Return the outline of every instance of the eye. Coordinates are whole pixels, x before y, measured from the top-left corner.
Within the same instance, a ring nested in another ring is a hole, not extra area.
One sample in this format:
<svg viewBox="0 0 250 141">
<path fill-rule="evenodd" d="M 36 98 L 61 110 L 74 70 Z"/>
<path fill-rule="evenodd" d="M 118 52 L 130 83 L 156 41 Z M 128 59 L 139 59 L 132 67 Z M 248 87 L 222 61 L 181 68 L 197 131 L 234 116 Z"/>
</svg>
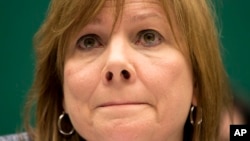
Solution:
<svg viewBox="0 0 250 141">
<path fill-rule="evenodd" d="M 78 38 L 77 45 L 78 47 L 82 49 L 88 50 L 93 48 L 97 48 L 102 46 L 102 42 L 101 44 L 100 39 L 98 36 L 98 35 L 93 34 L 90 34 L 82 36 L 79 40 Z"/>
<path fill-rule="evenodd" d="M 144 30 L 140 32 L 139 31 L 138 37 L 135 43 L 137 45 L 141 45 L 145 47 L 152 47 L 157 45 L 161 43 L 163 38 L 162 37 L 157 31 L 151 30 Z"/>
</svg>

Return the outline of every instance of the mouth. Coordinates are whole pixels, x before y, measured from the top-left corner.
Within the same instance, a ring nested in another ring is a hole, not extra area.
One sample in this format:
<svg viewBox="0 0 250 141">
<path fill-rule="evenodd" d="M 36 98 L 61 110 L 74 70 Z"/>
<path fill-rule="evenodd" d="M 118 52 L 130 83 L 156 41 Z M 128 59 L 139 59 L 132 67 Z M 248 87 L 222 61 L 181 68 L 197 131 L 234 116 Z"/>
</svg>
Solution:
<svg viewBox="0 0 250 141">
<path fill-rule="evenodd" d="M 98 117 L 103 118 L 106 120 L 109 120 L 118 119 L 122 121 L 124 119 L 134 119 L 142 116 L 142 114 L 144 114 L 152 111 L 150 111 L 151 106 L 147 103 L 143 102 L 108 102 L 106 103 L 100 104 L 100 105 L 96 107 L 95 112 L 96 112 L 96 116 L 100 116 Z"/>
<path fill-rule="evenodd" d="M 138 102 L 110 102 L 102 104 L 99 106 L 97 106 L 101 108 L 108 107 L 114 107 L 129 106 L 138 106 L 147 104 L 148 103 Z"/>
</svg>

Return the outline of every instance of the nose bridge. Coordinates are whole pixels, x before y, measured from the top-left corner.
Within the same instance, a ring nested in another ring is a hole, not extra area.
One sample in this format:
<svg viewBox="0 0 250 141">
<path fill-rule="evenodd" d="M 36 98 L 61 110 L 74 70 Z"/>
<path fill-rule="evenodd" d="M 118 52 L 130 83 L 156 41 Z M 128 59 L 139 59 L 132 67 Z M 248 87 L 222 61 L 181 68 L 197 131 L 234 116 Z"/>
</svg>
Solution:
<svg viewBox="0 0 250 141">
<path fill-rule="evenodd" d="M 126 54 L 126 46 L 125 39 L 122 37 L 118 35 L 114 35 L 113 37 L 112 35 L 110 42 L 108 46 L 108 59 L 111 61 L 115 60 L 119 61 L 123 61 L 121 60 L 125 61 L 123 60 L 126 59 L 125 52 Z"/>
<path fill-rule="evenodd" d="M 111 37 L 110 42 L 108 45 L 107 50 L 107 60 L 106 65 L 112 67 L 120 67 L 124 66 L 124 67 L 129 64 L 129 57 L 128 53 L 129 47 L 127 43 L 126 44 L 126 39 L 121 35 L 115 35 Z"/>
<path fill-rule="evenodd" d="M 130 49 L 129 45 L 126 41 L 126 38 L 125 38 L 121 35 L 117 36 L 112 36 L 108 45 L 107 48 L 105 56 L 106 56 L 105 64 L 102 72 L 103 82 L 104 80 L 105 84 L 108 84 L 115 81 L 118 82 L 125 82 L 123 81 L 129 82 L 133 81 L 135 77 L 135 71 L 131 62 L 129 51 Z"/>
</svg>

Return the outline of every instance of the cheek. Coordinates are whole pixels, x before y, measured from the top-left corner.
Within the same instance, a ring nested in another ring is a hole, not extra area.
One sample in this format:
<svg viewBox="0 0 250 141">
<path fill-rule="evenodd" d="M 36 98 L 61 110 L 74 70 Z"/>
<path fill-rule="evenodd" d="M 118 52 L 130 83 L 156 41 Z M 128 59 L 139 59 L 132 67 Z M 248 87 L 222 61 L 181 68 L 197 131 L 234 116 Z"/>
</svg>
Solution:
<svg viewBox="0 0 250 141">
<path fill-rule="evenodd" d="M 141 62 L 140 67 L 139 76 L 147 87 L 153 89 L 157 87 L 160 93 L 164 91 L 169 92 L 173 91 L 177 92 L 183 90 L 185 91 L 184 87 L 185 88 L 189 88 L 187 89 L 193 88 L 193 78 L 191 69 L 185 58 L 179 53 L 176 51 L 172 51 L 167 54 L 166 57 L 162 58 L 148 59 L 150 60 Z"/>
<path fill-rule="evenodd" d="M 78 109 L 80 107 L 85 107 L 82 105 L 86 105 L 91 96 L 91 94 L 94 90 L 97 84 L 98 80 L 98 74 L 101 74 L 96 72 L 97 70 L 95 66 L 82 65 L 82 64 L 72 60 L 71 62 L 70 60 L 66 62 L 64 70 L 64 86 L 63 84 L 64 92 L 64 98 L 65 106 L 66 110 L 69 106 L 73 108 L 73 107 Z"/>
<path fill-rule="evenodd" d="M 148 64 L 142 62 L 141 66 L 148 66 L 145 68 L 141 67 L 140 74 L 138 74 L 146 88 L 154 95 L 155 99 L 155 105 L 157 105 L 157 109 L 160 115 L 160 120 L 168 119 L 172 121 L 178 120 L 182 120 L 184 123 L 187 116 L 192 99 L 193 93 L 193 78 L 191 69 L 189 65 L 183 55 L 177 51 L 173 50 L 168 52 L 165 57 L 159 58 L 150 59 L 150 61 L 143 61 L 146 62 L 151 62 Z M 179 117 L 183 119 L 175 118 Z"/>
</svg>

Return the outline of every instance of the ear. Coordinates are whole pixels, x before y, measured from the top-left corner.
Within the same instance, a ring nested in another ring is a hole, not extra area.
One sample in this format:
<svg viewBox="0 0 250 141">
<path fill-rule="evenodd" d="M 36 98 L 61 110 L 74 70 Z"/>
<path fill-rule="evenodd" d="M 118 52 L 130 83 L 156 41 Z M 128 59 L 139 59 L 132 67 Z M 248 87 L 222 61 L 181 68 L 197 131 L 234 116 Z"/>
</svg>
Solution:
<svg viewBox="0 0 250 141">
<path fill-rule="evenodd" d="M 198 88 L 196 81 L 194 84 L 193 94 L 192 99 L 192 105 L 197 106 L 197 102 Z"/>
<path fill-rule="evenodd" d="M 66 109 L 64 98 L 62 101 L 62 107 L 64 112 L 67 113 L 67 107 Z"/>
</svg>

